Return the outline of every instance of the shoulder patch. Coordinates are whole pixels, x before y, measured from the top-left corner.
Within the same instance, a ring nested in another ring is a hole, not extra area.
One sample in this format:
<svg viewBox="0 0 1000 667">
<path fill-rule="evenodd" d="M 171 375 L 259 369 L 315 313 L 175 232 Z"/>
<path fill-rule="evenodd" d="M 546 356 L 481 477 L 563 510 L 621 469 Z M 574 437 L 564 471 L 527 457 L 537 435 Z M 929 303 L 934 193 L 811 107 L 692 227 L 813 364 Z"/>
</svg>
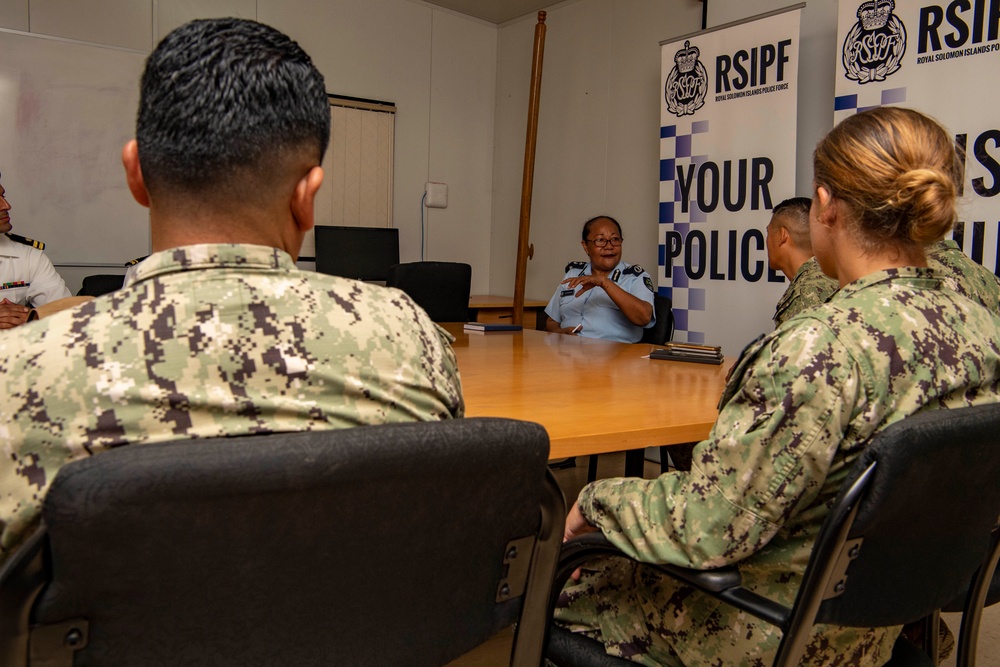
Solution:
<svg viewBox="0 0 1000 667">
<path fill-rule="evenodd" d="M 579 261 L 570 261 L 566 266 L 564 270 L 567 272 L 577 269 L 583 269 L 587 266 L 587 262 Z"/>
<path fill-rule="evenodd" d="M 7 233 L 6 236 L 12 241 L 33 247 L 40 250 L 44 250 L 45 244 L 44 242 L 34 240 L 17 234 Z"/>
<path fill-rule="evenodd" d="M 641 266 L 637 265 L 631 265 L 626 268 L 624 272 L 625 275 L 634 275 L 638 276 L 645 272 Z"/>
<path fill-rule="evenodd" d="M 655 293 L 655 290 L 651 279 L 648 275 L 643 278 L 643 283 L 650 291 Z"/>
<path fill-rule="evenodd" d="M 125 263 L 124 266 L 127 267 L 134 266 L 145 259 L 150 255 L 148 255 L 133 259 Z"/>
</svg>

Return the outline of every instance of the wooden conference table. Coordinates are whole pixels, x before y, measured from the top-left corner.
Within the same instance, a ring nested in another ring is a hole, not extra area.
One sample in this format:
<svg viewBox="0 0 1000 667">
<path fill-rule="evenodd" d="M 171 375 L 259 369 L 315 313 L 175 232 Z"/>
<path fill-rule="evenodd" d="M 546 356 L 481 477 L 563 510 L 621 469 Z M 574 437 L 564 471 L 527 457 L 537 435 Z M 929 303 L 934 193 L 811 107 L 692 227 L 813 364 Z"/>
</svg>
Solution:
<svg viewBox="0 0 1000 667">
<path fill-rule="evenodd" d="M 480 334 L 463 332 L 463 323 L 449 323 L 442 325 L 456 338 L 454 345 L 462 380 L 467 416 L 498 416 L 538 422 L 547 429 L 551 441 L 550 458 L 554 459 L 693 442 L 706 438 L 717 416 L 717 405 L 732 358 L 720 366 L 642 358 L 655 346 L 618 343 L 526 329 L 520 332 Z"/>
</svg>

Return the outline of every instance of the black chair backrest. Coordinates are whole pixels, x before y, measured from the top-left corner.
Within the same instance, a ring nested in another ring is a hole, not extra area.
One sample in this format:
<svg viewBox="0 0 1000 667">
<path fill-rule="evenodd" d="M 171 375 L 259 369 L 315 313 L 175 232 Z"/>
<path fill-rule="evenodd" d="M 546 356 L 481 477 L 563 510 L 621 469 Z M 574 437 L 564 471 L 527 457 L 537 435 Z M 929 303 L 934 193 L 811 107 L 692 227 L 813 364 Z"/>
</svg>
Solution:
<svg viewBox="0 0 1000 667">
<path fill-rule="evenodd" d="M 443 665 L 520 619 L 516 641 L 534 642 L 520 664 L 541 660 L 548 592 L 561 540 L 565 504 L 547 469 L 548 436 L 539 424 L 499 419 L 464 419 L 441 422 L 372 426 L 330 431 L 184 441 L 121 448 L 65 466 L 52 484 L 44 506 L 51 579 L 34 603 L 32 641 L 47 627 L 55 629 L 57 646 L 82 619 L 86 646 L 75 655 L 76 664 L 113 665 L 385 664 Z M 517 597 L 530 561 L 529 597 Z M 529 537 L 513 560 L 509 540 Z M 539 533 L 548 540 L 531 544 Z"/>
<path fill-rule="evenodd" d="M 86 276 L 83 280 L 81 288 L 78 292 L 76 296 L 99 296 L 122 289 L 125 275 L 121 274 L 96 274 L 94 275 Z"/>
<path fill-rule="evenodd" d="M 816 621 L 856 626 L 885 626 L 918 620 L 931 610 L 943 606 L 965 587 L 989 550 L 991 534 L 1000 515 L 1000 403 L 966 408 L 930 410 L 912 416 L 886 428 L 866 448 L 855 463 L 845 487 L 862 474 L 864 468 L 875 463 L 873 474 L 847 535 L 848 540 L 863 539 L 855 559 L 848 566 L 843 594 L 823 602 Z"/>
<path fill-rule="evenodd" d="M 643 330 L 643 335 L 640 342 L 656 345 L 662 345 L 671 340 L 672 338 L 674 326 L 672 310 L 672 302 L 670 298 L 659 294 L 654 294 L 654 313 L 656 318 L 656 322 L 653 327 Z"/>
<path fill-rule="evenodd" d="M 436 322 L 463 322 L 469 320 L 469 300 L 471 292 L 471 266 L 463 263 L 427 261 L 400 264 L 390 267 L 386 285 L 400 289 L 409 295 Z"/>
</svg>

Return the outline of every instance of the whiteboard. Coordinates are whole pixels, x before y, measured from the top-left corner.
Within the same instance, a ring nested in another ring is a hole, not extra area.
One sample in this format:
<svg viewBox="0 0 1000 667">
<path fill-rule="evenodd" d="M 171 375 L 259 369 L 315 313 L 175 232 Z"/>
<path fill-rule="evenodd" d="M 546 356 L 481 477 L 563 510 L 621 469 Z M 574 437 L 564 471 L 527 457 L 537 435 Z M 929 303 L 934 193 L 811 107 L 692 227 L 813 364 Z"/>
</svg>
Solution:
<svg viewBox="0 0 1000 667">
<path fill-rule="evenodd" d="M 141 73 L 146 54 L 133 51 L 0 29 L 0 173 L 12 207 L 11 218 L 15 233 L 46 242 L 46 253 L 55 264 L 122 264 L 130 259 L 148 254 L 150 246 L 148 211 L 133 200 L 127 188 L 120 156 L 123 144 L 134 136 Z"/>
</svg>

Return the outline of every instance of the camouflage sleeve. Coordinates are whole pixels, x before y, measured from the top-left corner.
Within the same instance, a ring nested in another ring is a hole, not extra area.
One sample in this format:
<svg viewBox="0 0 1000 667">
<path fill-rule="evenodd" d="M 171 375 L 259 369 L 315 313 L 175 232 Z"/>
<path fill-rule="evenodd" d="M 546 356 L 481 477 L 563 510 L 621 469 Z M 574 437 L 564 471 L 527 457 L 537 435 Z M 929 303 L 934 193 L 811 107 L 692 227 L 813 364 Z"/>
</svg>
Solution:
<svg viewBox="0 0 1000 667">
<path fill-rule="evenodd" d="M 437 332 L 437 336 L 442 352 L 439 370 L 444 380 L 445 386 L 443 390 L 450 402 L 450 416 L 456 418 L 464 417 L 464 398 L 462 390 L 457 360 L 452 344 L 454 339 L 448 332 L 438 325 L 431 323 Z"/>
<path fill-rule="evenodd" d="M 578 499 L 583 515 L 625 553 L 643 562 L 663 562 L 704 569 L 740 561 L 763 547 L 791 517 L 815 499 L 852 417 L 866 403 L 860 367 L 824 323 L 809 319 L 774 336 L 749 365 L 738 389 L 723 407 L 708 440 L 695 447 L 691 473 L 669 472 L 652 481 L 630 478 L 603 480 L 586 486 Z"/>
</svg>

